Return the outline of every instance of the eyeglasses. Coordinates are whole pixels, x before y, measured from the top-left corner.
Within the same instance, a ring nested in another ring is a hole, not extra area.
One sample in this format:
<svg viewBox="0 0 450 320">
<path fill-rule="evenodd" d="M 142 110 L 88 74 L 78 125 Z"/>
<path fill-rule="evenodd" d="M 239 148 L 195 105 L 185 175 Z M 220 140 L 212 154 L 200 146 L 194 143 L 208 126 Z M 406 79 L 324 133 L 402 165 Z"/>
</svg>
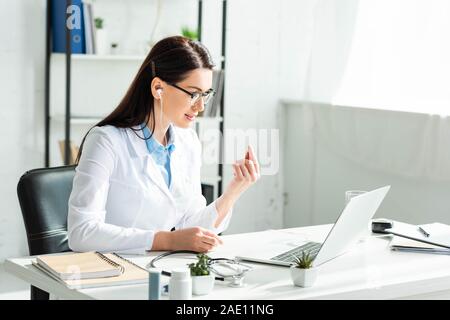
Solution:
<svg viewBox="0 0 450 320">
<path fill-rule="evenodd" d="M 215 92 L 212 88 L 205 92 L 204 93 L 200 92 L 190 92 L 182 88 L 177 85 L 172 83 L 167 83 L 170 85 L 182 91 L 187 94 L 191 97 L 191 106 L 195 105 L 199 100 L 202 96 L 203 100 L 205 106 L 211 99 L 214 96 Z"/>
</svg>

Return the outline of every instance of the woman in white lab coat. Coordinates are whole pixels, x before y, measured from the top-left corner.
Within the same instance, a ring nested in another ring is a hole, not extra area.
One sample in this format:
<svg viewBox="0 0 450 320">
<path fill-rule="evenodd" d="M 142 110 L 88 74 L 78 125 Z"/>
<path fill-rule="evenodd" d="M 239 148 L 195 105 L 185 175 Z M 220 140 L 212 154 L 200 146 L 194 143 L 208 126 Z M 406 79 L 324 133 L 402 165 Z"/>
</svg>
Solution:
<svg viewBox="0 0 450 320">
<path fill-rule="evenodd" d="M 232 207 L 241 194 L 259 178 L 259 165 L 250 146 L 243 159 L 233 164 L 234 178 L 219 198 L 207 206 L 205 198 L 201 194 L 200 170 L 201 162 L 201 145 L 195 132 L 190 126 L 211 96 L 212 74 L 213 63 L 207 50 L 201 43 L 178 36 L 163 39 L 154 46 L 144 61 L 131 85 L 122 100 L 114 111 L 89 131 L 82 143 L 69 203 L 68 222 L 68 238 L 70 248 L 75 251 L 122 251 L 143 252 L 153 250 L 192 250 L 205 253 L 222 242 L 218 234 L 227 228 L 232 214 Z"/>
</svg>

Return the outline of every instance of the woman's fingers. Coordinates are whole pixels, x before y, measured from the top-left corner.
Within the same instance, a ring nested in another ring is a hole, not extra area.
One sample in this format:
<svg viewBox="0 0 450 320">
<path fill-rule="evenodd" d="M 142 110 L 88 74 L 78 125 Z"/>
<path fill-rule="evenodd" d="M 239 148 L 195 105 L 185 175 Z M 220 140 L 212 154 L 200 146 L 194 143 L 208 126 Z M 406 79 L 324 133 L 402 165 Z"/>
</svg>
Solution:
<svg viewBox="0 0 450 320">
<path fill-rule="evenodd" d="M 216 239 L 216 240 L 219 244 L 223 244 L 223 241 L 219 236 L 212 232 L 206 229 L 204 230 L 204 234 L 210 237 L 212 237 Z"/>
<path fill-rule="evenodd" d="M 246 166 L 246 163 L 244 162 L 240 162 L 239 166 L 245 179 L 250 179 L 251 177 L 251 176 Z"/>
<path fill-rule="evenodd" d="M 249 160 L 244 160 L 243 165 L 244 163 L 245 167 L 247 170 L 249 174 L 250 179 L 252 176 L 252 166 L 251 168 L 250 163 L 253 161 Z M 253 168 L 254 170 L 254 167 Z"/>
<path fill-rule="evenodd" d="M 238 177 L 253 182 L 257 180 L 259 176 L 257 172 L 256 167 L 253 161 L 252 160 L 248 160 L 242 159 L 244 160 L 240 160 L 236 163 L 232 165 Z"/>
<path fill-rule="evenodd" d="M 259 163 L 257 159 L 254 151 L 252 146 L 250 144 L 248 148 L 249 155 L 249 159 L 253 161 L 256 171 L 258 175 L 260 174 L 260 170 Z"/>
<path fill-rule="evenodd" d="M 242 159 L 233 164 L 234 175 L 239 179 L 248 181 L 249 182 L 255 182 L 258 180 L 259 176 L 259 166 L 252 160 L 246 159 Z"/>
<path fill-rule="evenodd" d="M 254 161 L 248 160 L 246 162 L 246 166 L 249 172 L 253 182 L 255 182 L 257 180 L 258 176 L 255 166 L 253 162 Z"/>
<path fill-rule="evenodd" d="M 203 244 L 200 245 L 196 248 L 194 250 L 202 253 L 207 252 L 212 249 L 212 246 L 205 244 L 201 243 Z"/>
<path fill-rule="evenodd" d="M 203 244 L 209 245 L 213 247 L 214 247 L 220 244 L 216 238 L 205 235 L 206 236 L 203 236 L 201 240 Z"/>
<path fill-rule="evenodd" d="M 239 164 L 235 163 L 234 165 L 233 163 L 233 166 L 236 172 L 237 178 L 242 179 L 244 178 L 244 176 Z"/>
</svg>

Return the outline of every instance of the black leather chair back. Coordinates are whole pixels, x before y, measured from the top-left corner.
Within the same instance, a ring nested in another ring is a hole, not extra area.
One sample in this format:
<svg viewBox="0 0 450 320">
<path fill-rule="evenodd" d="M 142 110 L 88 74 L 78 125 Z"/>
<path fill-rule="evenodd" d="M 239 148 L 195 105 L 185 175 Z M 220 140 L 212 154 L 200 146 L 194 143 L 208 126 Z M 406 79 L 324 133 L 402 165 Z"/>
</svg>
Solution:
<svg viewBox="0 0 450 320">
<path fill-rule="evenodd" d="M 67 229 L 68 202 L 72 188 L 73 179 L 75 172 L 75 166 L 63 166 L 60 167 L 37 169 L 26 172 L 20 179 L 17 188 L 18 197 L 24 221 L 28 243 L 30 255 L 34 255 L 54 253 L 70 251 L 68 244 Z M 31 299 L 48 299 L 48 294 L 32 286 Z"/>
</svg>

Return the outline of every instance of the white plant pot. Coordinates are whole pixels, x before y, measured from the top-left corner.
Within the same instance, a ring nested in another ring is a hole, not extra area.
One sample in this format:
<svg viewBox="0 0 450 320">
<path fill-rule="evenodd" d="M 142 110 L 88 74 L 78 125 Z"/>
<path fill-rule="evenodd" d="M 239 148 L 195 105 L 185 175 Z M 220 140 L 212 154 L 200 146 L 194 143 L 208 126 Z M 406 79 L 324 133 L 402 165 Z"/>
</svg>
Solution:
<svg viewBox="0 0 450 320">
<path fill-rule="evenodd" d="M 212 290 L 214 286 L 215 279 L 214 275 L 210 274 L 211 275 L 203 276 L 192 276 L 192 293 L 195 295 L 205 295 L 209 294 Z"/>
<path fill-rule="evenodd" d="M 100 55 L 106 55 L 110 53 L 108 42 L 108 35 L 107 30 L 103 29 L 97 29 L 96 32 L 96 53 Z"/>
<path fill-rule="evenodd" d="M 290 266 L 291 277 L 293 282 L 295 286 L 305 287 L 309 287 L 313 286 L 317 278 L 317 274 L 318 272 L 317 268 L 301 269 L 294 266 Z"/>
</svg>

